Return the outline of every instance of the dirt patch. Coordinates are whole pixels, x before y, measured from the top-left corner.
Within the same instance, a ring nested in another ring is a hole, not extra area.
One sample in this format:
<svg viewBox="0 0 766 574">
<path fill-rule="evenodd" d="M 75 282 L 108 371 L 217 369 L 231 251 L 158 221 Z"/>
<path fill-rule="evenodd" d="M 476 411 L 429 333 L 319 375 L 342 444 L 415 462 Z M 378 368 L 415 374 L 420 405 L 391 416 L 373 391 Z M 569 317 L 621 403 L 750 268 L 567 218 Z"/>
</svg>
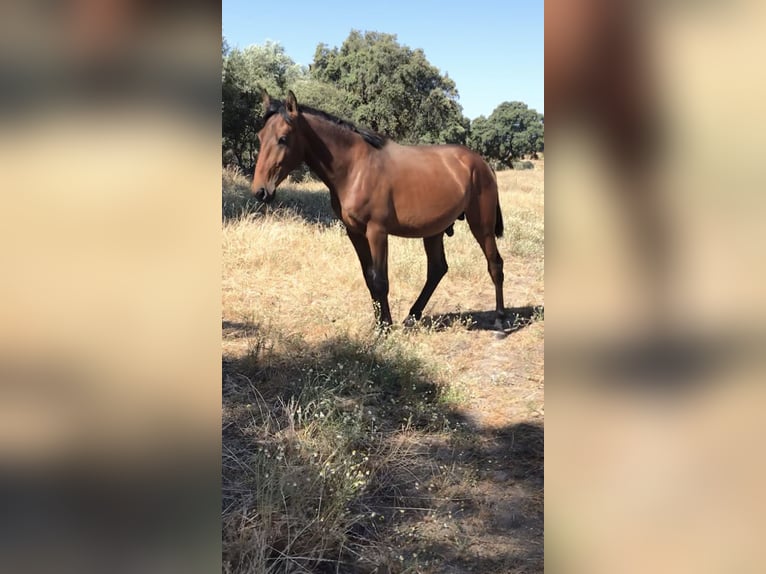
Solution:
<svg viewBox="0 0 766 574">
<path fill-rule="evenodd" d="M 475 332 L 470 335 L 481 339 L 468 360 L 463 356 L 461 363 L 466 372 L 459 374 L 463 395 L 457 413 L 465 425 L 459 436 L 454 438 L 449 445 L 434 446 L 432 453 L 434 459 L 450 467 L 449 478 L 440 487 L 431 489 L 431 511 L 404 525 L 401 540 L 409 551 L 409 560 L 416 565 L 412 571 L 425 573 L 454 572 L 510 573 L 543 571 L 543 392 L 542 367 L 543 354 L 542 325 L 531 325 L 532 332 L 515 334 L 499 339 L 491 333 Z"/>
<path fill-rule="evenodd" d="M 511 572 L 543 572 L 543 431 L 541 425 L 523 423 L 510 425 L 503 429 L 488 432 L 470 428 L 475 434 L 472 445 L 451 452 L 440 459 L 450 466 L 451 478 L 439 488 L 434 488 L 429 500 L 432 507 L 429 512 L 400 525 L 398 539 L 403 545 L 411 571 L 427 573 L 452 572 L 510 573 Z"/>
</svg>

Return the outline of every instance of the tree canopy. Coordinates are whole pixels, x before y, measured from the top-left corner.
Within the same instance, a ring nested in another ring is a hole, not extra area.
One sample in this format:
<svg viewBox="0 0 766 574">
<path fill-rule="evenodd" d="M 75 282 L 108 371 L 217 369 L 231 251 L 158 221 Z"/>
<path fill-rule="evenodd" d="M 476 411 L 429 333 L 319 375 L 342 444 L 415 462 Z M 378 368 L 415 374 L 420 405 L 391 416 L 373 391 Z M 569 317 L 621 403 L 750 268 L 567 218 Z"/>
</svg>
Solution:
<svg viewBox="0 0 766 574">
<path fill-rule="evenodd" d="M 471 132 L 468 144 L 486 158 L 498 161 L 510 166 L 513 160 L 518 159 L 525 155 L 533 155 L 544 150 L 544 116 L 522 102 L 515 101 L 500 103 L 488 118 L 481 116 L 475 119 L 471 125 Z"/>
<path fill-rule="evenodd" d="M 428 61 L 423 51 L 399 44 L 396 35 L 352 30 L 340 47 L 317 46 L 312 64 L 308 67 L 297 65 L 279 43 L 270 42 L 241 49 L 233 48 L 222 38 L 222 142 L 224 163 L 236 163 L 245 170 L 253 169 L 257 151 L 257 132 L 262 127 L 261 90 L 265 89 L 273 96 L 282 98 L 290 88 L 297 94 L 299 102 L 371 128 L 401 143 L 457 143 L 467 145 L 488 158 L 511 165 L 511 160 L 543 150 L 543 116 L 520 102 L 502 102 L 488 118 L 481 116 L 470 122 L 463 114 L 456 83 Z"/>
<path fill-rule="evenodd" d="M 257 140 L 256 134 L 261 127 L 261 90 L 266 89 L 269 93 L 280 96 L 300 78 L 307 73 L 287 55 L 281 45 L 269 41 L 263 45 L 253 45 L 243 49 L 230 49 L 224 38 L 223 44 L 222 125 L 224 162 L 228 155 L 233 155 L 239 165 L 247 169 L 252 167 Z"/>
<path fill-rule="evenodd" d="M 363 33 L 353 30 L 340 48 L 329 48 L 322 43 L 317 46 L 311 70 L 312 77 L 347 93 L 354 112 L 352 119 L 403 143 L 465 143 L 468 125 L 458 101 L 458 92 L 454 81 L 429 63 L 423 51 L 400 45 L 395 35 L 372 32 Z"/>
</svg>

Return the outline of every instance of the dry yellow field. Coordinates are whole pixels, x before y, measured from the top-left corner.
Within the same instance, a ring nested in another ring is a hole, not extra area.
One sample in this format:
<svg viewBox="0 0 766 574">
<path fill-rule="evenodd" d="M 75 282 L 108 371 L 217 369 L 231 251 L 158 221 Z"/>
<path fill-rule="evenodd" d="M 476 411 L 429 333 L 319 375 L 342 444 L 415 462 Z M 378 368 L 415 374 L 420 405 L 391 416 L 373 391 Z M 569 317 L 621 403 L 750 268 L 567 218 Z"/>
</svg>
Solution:
<svg viewBox="0 0 766 574">
<path fill-rule="evenodd" d="M 444 239 L 449 270 L 425 310 L 423 324 L 409 331 L 400 326 L 383 338 L 375 331 L 372 306 L 354 250 L 330 209 L 328 192 L 320 183 L 285 184 L 268 210 L 248 198 L 247 180 L 230 172 L 224 172 L 223 209 L 224 548 L 226 565 L 233 572 L 441 572 L 470 565 L 478 572 L 526 572 L 542 570 L 542 499 L 544 200 L 544 164 L 539 160 L 532 169 L 497 173 L 506 235 L 497 242 L 505 263 L 505 301 L 516 327 L 506 338 L 488 329 L 493 320 L 494 292 L 482 252 L 462 220 L 455 223 L 455 235 Z M 402 322 L 425 281 L 426 261 L 421 240 L 391 238 L 389 249 L 390 303 L 394 321 Z"/>
</svg>

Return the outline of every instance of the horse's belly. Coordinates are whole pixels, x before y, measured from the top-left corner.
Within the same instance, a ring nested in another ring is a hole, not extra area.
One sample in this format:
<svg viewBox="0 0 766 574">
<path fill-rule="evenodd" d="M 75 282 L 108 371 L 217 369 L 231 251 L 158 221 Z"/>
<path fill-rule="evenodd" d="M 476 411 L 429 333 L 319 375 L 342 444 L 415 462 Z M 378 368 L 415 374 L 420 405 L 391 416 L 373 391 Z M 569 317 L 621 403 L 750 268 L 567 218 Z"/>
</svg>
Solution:
<svg viewBox="0 0 766 574">
<path fill-rule="evenodd" d="M 436 235 L 445 231 L 449 225 L 451 225 L 463 211 L 462 207 L 429 217 L 425 217 L 424 214 L 415 214 L 409 217 L 400 215 L 389 227 L 389 233 L 397 236 L 413 238 L 428 237 Z"/>
</svg>

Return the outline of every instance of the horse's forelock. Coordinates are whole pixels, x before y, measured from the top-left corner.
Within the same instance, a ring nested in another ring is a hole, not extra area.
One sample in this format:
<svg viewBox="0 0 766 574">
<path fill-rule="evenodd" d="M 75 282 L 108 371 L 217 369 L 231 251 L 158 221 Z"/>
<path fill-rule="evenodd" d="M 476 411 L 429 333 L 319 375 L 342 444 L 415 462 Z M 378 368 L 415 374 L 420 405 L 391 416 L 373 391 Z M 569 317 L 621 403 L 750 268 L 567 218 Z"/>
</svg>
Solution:
<svg viewBox="0 0 766 574">
<path fill-rule="evenodd" d="M 282 116 L 282 117 L 288 124 L 292 124 L 292 120 L 289 115 L 285 107 L 284 102 L 278 100 L 272 99 L 269 104 L 269 105 L 264 114 L 263 120 L 264 126 L 271 117 L 278 113 Z"/>
</svg>

